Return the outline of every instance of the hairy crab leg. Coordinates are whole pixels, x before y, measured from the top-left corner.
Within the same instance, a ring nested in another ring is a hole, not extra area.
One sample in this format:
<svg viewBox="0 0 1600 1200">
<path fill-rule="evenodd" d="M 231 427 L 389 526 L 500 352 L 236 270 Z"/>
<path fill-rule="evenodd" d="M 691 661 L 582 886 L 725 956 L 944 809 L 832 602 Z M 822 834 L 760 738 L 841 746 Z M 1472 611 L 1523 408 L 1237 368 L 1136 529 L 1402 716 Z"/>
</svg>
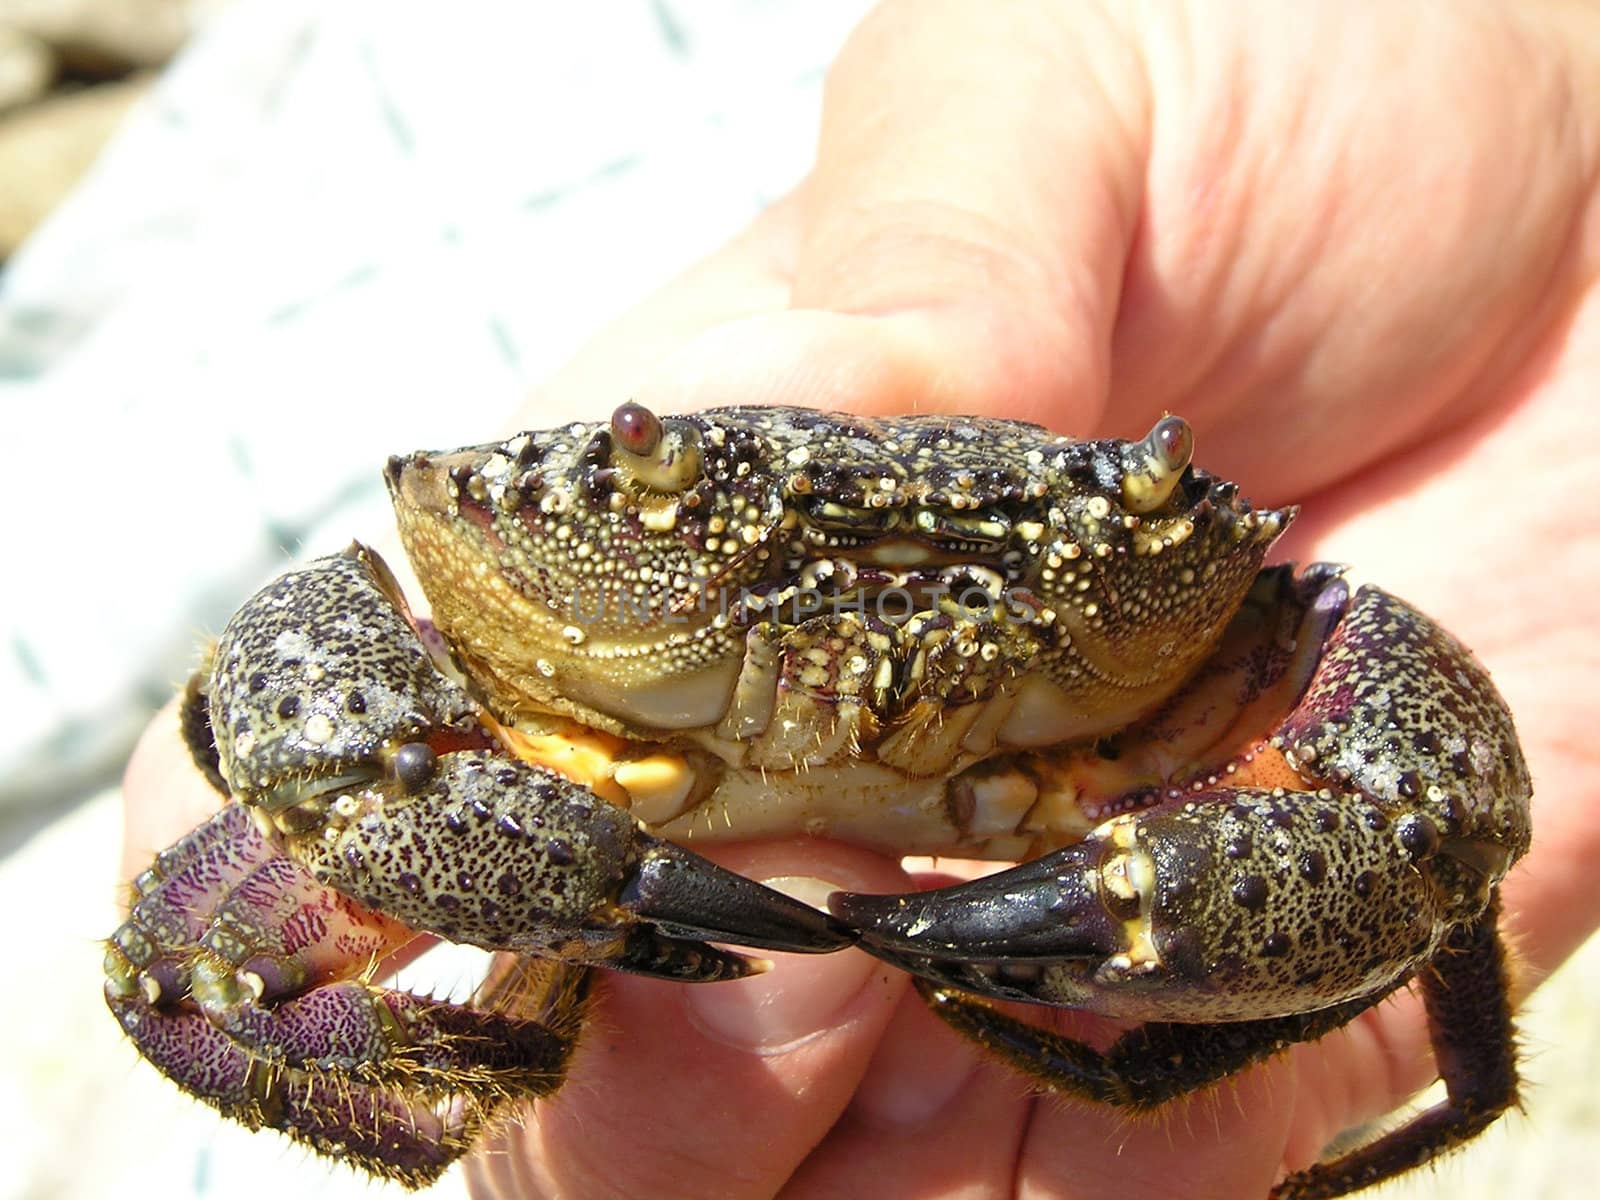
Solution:
<svg viewBox="0 0 1600 1200">
<path fill-rule="evenodd" d="M 479 1131 L 506 1102 L 547 1094 L 559 1087 L 574 1041 L 578 1012 L 547 1014 L 543 1022 L 489 1019 L 467 1007 L 442 1005 L 349 982 L 317 989 L 274 1009 L 266 1020 L 287 1057 L 270 1059 L 186 1006 L 156 1009 L 136 999 L 112 998 L 109 1005 L 144 1056 L 185 1090 L 252 1128 L 273 1127 L 325 1153 L 351 1159 L 372 1172 L 417 1187 L 432 1180 L 472 1145 Z"/>
<path fill-rule="evenodd" d="M 230 805 L 166 853 L 140 878 L 130 918 L 107 945 L 107 1002 L 143 1055 L 191 1093 L 252 1127 L 273 1126 L 324 1151 L 343 1153 L 379 1173 L 417 1184 L 433 1177 L 470 1145 L 479 1128 L 505 1100 L 550 1091 L 560 1079 L 575 1036 L 579 996 L 575 990 L 556 991 L 534 1019 L 432 1001 L 376 987 L 360 978 L 382 955 L 413 939 L 413 932 L 316 883 L 302 867 L 280 856 L 240 805 Z"/>
<path fill-rule="evenodd" d="M 1379 1137 L 1347 1153 L 1288 1176 L 1273 1189 L 1270 1200 L 1324 1200 L 1359 1190 L 1429 1161 L 1474 1137 L 1517 1101 L 1517 1076 L 1505 954 L 1496 926 L 1498 899 L 1475 923 L 1451 929 L 1431 967 L 1418 977 L 1447 1099 Z M 1260 1020 L 1205 1024 L 1150 1022 L 1122 1035 L 1105 1052 L 994 1010 L 987 1002 L 919 980 L 918 987 L 932 1010 L 947 1023 L 1054 1090 L 1103 1103 L 1147 1111 L 1302 1042 L 1314 1040 L 1354 1019 L 1380 996 L 1363 997 L 1315 1011 Z"/>
<path fill-rule="evenodd" d="M 1482 1131 L 1517 1100 L 1517 1076 L 1504 954 L 1492 907 L 1476 923 L 1452 929 L 1432 967 L 1418 977 L 1448 1098 L 1375 1140 L 1285 1178 L 1271 1192 L 1270 1200 L 1324 1200 L 1359 1190 L 1431 1160 Z M 1390 989 L 1314 1011 L 1258 1020 L 1197 1024 L 1149 1022 L 1122 1035 L 1105 1052 L 997 1011 L 985 1001 L 918 980 L 918 988 L 934 1012 L 957 1030 L 1056 1092 L 1146 1112 L 1301 1043 L 1311 1041 L 1351 1021 Z"/>
<path fill-rule="evenodd" d="M 1121 1035 L 1104 1051 L 1001 1012 L 988 1001 L 917 979 L 916 986 L 932 1011 L 952 1027 L 1055 1092 L 1137 1111 L 1152 1111 L 1174 1099 L 1214 1083 L 1302 1042 L 1314 1040 L 1344 1025 L 1372 1005 L 1374 997 L 1365 997 L 1316 1011 L 1258 1020 L 1220 1023 L 1148 1022 Z"/>
</svg>

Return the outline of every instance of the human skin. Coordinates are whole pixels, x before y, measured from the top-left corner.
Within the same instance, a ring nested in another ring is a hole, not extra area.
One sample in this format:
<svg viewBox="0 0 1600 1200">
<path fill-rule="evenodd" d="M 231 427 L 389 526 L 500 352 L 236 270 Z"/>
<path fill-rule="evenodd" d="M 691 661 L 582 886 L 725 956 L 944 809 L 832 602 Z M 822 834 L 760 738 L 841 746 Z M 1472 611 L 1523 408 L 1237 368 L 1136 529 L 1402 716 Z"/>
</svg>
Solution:
<svg viewBox="0 0 1600 1200">
<path fill-rule="evenodd" d="M 807 180 L 736 239 L 600 335 L 520 415 L 530 427 L 603 412 L 627 396 L 661 411 L 766 401 L 877 413 L 945 411 L 1023 417 L 1078 436 L 1140 436 L 1166 410 L 1193 423 L 1200 461 L 1263 504 L 1302 503 L 1306 511 L 1281 545 L 1285 558 L 1341 560 L 1433 615 L 1475 649 L 1512 705 L 1535 782 L 1534 847 L 1503 887 L 1521 991 L 1553 969 L 1598 923 L 1600 761 L 1585 698 L 1600 670 L 1595 625 L 1600 584 L 1600 445 L 1592 398 L 1600 381 L 1595 172 L 1600 165 L 1600 19 L 1583 5 L 1548 3 L 987 3 L 926 0 L 883 5 L 852 38 L 829 76 L 817 164 Z M 1435 1075 L 1419 1003 L 1404 993 L 1334 1033 L 1147 1120 L 1040 1096 L 938 1024 L 900 977 L 853 951 L 818 959 L 786 958 L 759 980 L 694 989 L 606 975 L 565 1090 L 498 1135 L 468 1170 L 481 1195 L 968 1196 L 1247 1197 L 1312 1161 L 1335 1133 L 1389 1111 Z M 153 727 L 128 771 L 129 874 L 217 802 L 186 763 L 170 722 Z M 849 846 L 802 840 L 723 848 L 716 857 L 758 878 L 809 877 L 809 894 L 916 887 L 900 866 Z"/>
</svg>

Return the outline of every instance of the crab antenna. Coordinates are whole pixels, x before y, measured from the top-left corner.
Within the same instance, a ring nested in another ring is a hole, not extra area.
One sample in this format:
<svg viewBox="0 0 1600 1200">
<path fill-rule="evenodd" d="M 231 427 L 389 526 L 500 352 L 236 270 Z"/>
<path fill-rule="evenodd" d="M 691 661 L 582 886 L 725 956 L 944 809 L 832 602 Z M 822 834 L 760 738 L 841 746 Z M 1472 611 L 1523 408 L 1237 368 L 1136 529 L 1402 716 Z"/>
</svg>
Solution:
<svg viewBox="0 0 1600 1200">
<path fill-rule="evenodd" d="M 1161 418 L 1143 440 L 1128 443 L 1123 451 L 1124 471 L 1122 485 L 1123 501 L 1129 511 L 1136 514 L 1148 513 L 1162 506 L 1173 492 L 1191 460 L 1194 448 L 1194 434 L 1188 423 L 1180 417 L 1169 415 Z"/>
</svg>

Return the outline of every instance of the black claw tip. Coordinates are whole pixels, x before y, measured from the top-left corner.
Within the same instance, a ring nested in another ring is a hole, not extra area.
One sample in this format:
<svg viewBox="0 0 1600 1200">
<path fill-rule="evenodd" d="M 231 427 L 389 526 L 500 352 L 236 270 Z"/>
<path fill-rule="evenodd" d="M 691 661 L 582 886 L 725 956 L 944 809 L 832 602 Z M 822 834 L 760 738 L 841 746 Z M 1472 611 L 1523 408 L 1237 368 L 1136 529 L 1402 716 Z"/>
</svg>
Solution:
<svg viewBox="0 0 1600 1200">
<path fill-rule="evenodd" d="M 856 933 L 842 922 L 799 901 L 722 868 L 672 843 L 653 839 L 620 899 L 621 905 L 669 938 L 719 941 L 772 950 L 805 953 L 828 953 L 854 944 Z"/>
</svg>

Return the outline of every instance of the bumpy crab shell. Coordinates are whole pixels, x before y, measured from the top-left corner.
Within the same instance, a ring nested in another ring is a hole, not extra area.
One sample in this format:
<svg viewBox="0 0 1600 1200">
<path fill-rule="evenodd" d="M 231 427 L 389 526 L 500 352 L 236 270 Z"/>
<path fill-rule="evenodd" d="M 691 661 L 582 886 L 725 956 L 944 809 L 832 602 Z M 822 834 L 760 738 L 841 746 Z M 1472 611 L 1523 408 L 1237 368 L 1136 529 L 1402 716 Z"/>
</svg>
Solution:
<svg viewBox="0 0 1600 1200">
<path fill-rule="evenodd" d="M 578 425 L 493 446 L 391 460 L 389 474 L 403 537 L 439 624 L 491 709 L 528 732 L 552 731 L 564 747 L 576 726 L 622 738 L 620 769 L 584 782 L 607 788 L 668 836 L 681 840 L 808 831 L 894 852 L 1016 859 L 1080 834 L 1099 820 L 1022 778 L 967 769 L 1001 755 L 1094 741 L 1149 713 L 1209 654 L 1250 588 L 1265 551 L 1292 513 L 1253 510 L 1231 485 L 1186 468 L 1191 441 L 1186 425 L 1170 418 L 1139 443 L 1079 441 L 1010 421 L 924 417 L 878 422 L 794 409 L 728 409 L 661 421 L 626 407 L 610 425 Z"/>
<path fill-rule="evenodd" d="M 941 417 L 865 419 L 793 409 L 729 409 L 666 419 L 626 404 L 607 422 L 525 434 L 491 446 L 391 459 L 388 474 L 404 541 L 432 607 L 431 655 L 382 563 L 362 549 L 294 571 L 255 597 L 230 623 L 185 712 L 197 759 L 238 803 L 157 860 L 108 956 L 108 998 L 143 1052 L 183 1085 L 232 1114 L 415 1183 L 437 1173 L 505 1102 L 556 1088 L 581 1024 L 580 967 L 589 963 L 702 983 L 749 972 L 752 962 L 711 942 L 823 952 L 854 944 L 913 972 L 935 1012 L 1053 1089 L 1102 1102 L 1151 1107 L 1339 1025 L 1420 973 L 1450 1098 L 1382 1139 L 1283 1181 L 1279 1196 L 1335 1196 L 1405 1169 L 1478 1131 L 1516 1096 L 1495 889 L 1528 842 L 1528 779 L 1506 707 L 1470 653 L 1421 614 L 1374 587 L 1353 591 L 1337 567 L 1261 567 L 1292 510 L 1254 510 L 1232 486 L 1192 467 L 1189 426 L 1167 417 L 1139 442 L 1072 440 L 1017 422 Z M 890 851 L 1031 860 L 972 884 L 903 898 L 836 894 L 830 918 L 715 868 L 681 844 L 801 830 Z M 557 964 L 502 971 L 469 1006 L 430 1006 L 368 983 L 361 972 L 417 929 Z M 1086 1008 L 1145 1023 L 1102 1053 L 1001 1014 L 983 996 Z"/>
</svg>

